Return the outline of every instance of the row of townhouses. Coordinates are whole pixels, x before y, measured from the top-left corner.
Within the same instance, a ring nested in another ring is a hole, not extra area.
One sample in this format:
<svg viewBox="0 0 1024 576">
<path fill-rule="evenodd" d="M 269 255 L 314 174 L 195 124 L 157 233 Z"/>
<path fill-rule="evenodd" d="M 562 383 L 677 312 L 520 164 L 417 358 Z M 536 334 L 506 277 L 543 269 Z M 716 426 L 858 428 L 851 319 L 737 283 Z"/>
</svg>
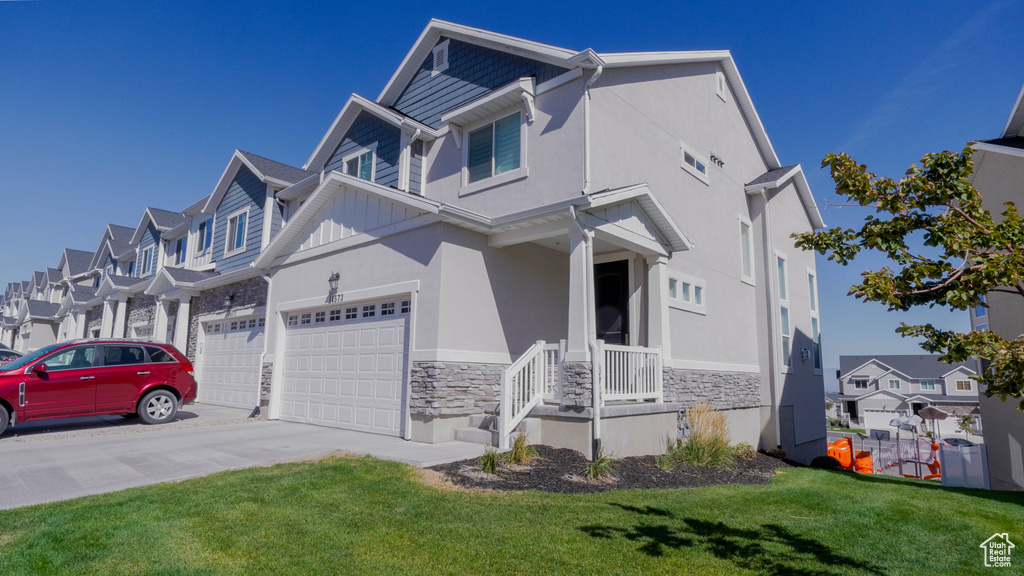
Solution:
<svg viewBox="0 0 1024 576">
<path fill-rule="evenodd" d="M 195 362 L 201 402 L 247 407 L 262 406 L 269 417 L 392 435 L 426 443 L 481 437 L 504 445 L 511 430 L 525 426 L 534 442 L 591 452 L 597 443 L 622 455 L 660 452 L 677 434 L 680 407 L 707 399 L 728 414 L 734 438 L 806 460 L 825 451 L 820 330 L 814 255 L 795 249 L 790 234 L 824 227 L 801 167 L 781 165 L 728 51 L 621 53 L 570 50 L 436 20 L 429 24 L 378 97 L 350 96 L 302 169 L 236 150 L 212 192 L 177 210 L 148 207 L 135 225 L 107 225 L 94 252 L 66 249 L 55 267 L 8 286 L 3 298 L 2 341 L 26 352 L 63 339 L 123 337 L 172 342 Z"/>
</svg>

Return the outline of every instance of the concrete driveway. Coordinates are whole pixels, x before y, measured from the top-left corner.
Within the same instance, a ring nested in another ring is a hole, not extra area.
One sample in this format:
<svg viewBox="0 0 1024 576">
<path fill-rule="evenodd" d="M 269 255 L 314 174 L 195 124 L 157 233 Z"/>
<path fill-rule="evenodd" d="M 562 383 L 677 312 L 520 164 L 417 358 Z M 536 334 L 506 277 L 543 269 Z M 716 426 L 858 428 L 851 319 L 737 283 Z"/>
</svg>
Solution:
<svg viewBox="0 0 1024 576">
<path fill-rule="evenodd" d="M 173 422 L 159 426 L 147 426 L 137 420 L 118 417 L 95 417 L 26 423 L 9 429 L 0 440 L 0 510 L 121 490 L 127 488 L 197 477 L 223 471 L 311 458 L 339 451 L 399 461 L 422 467 L 479 456 L 483 453 L 484 446 L 461 442 L 429 445 L 384 436 L 288 422 L 247 419 L 250 411 L 197 404 L 183 408 Z"/>
</svg>

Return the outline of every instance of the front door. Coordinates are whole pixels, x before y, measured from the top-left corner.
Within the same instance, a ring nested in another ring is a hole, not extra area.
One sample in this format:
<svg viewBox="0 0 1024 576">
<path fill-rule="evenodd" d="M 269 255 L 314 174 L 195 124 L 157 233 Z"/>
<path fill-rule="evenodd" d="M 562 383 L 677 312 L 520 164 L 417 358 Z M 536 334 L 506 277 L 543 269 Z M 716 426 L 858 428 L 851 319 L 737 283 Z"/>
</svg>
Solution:
<svg viewBox="0 0 1024 576">
<path fill-rule="evenodd" d="M 609 344 L 629 345 L 629 323 L 628 312 L 629 290 L 629 266 L 626 260 L 598 264 L 594 266 L 595 288 L 596 322 L 596 336 Z"/>
</svg>

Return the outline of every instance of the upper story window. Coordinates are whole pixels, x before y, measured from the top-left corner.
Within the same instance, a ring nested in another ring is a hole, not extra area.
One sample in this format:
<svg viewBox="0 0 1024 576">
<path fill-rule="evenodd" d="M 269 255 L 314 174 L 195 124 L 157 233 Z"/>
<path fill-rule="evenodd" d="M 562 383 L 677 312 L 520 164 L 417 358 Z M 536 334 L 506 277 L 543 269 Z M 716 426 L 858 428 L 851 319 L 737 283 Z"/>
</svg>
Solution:
<svg viewBox="0 0 1024 576">
<path fill-rule="evenodd" d="M 196 252 L 198 254 L 203 254 L 210 248 L 212 239 L 212 231 L 213 219 L 207 219 L 199 224 L 197 233 Z"/>
<path fill-rule="evenodd" d="M 900 381 L 897 379 L 889 379 L 888 382 L 888 387 L 891 389 L 900 389 Z"/>
<path fill-rule="evenodd" d="M 969 380 L 957 380 L 956 383 L 956 390 L 961 391 L 972 391 L 972 382 Z"/>
<path fill-rule="evenodd" d="M 149 275 L 153 271 L 154 265 L 153 259 L 154 251 L 154 246 L 149 246 L 143 250 L 140 254 L 139 276 L 142 277 Z"/>
<path fill-rule="evenodd" d="M 127 276 L 131 277 L 135 277 L 136 263 L 134 260 L 128 263 L 127 268 Z"/>
<path fill-rule="evenodd" d="M 808 271 L 809 302 L 811 321 L 811 329 L 812 349 L 813 367 L 816 373 L 819 373 L 822 369 L 821 349 L 820 340 L 820 325 L 817 296 L 816 276 Z"/>
<path fill-rule="evenodd" d="M 923 380 L 920 382 L 921 390 L 924 391 L 932 391 L 936 390 L 936 382 L 933 380 Z"/>
<path fill-rule="evenodd" d="M 246 210 L 233 215 L 228 218 L 227 233 L 225 244 L 225 254 L 242 250 L 245 248 L 247 227 L 247 208 Z"/>
<path fill-rule="evenodd" d="M 374 168 L 375 164 L 374 159 L 375 154 L 373 150 L 364 150 L 347 157 L 343 160 L 346 174 L 365 180 L 370 181 L 374 181 Z"/>
<path fill-rule="evenodd" d="M 521 165 L 521 112 L 516 112 L 469 132 L 468 138 L 466 166 L 467 170 L 467 183 L 469 184 L 519 169 Z"/>
<path fill-rule="evenodd" d="M 187 236 L 177 239 L 175 247 L 174 261 L 176 265 L 183 263 L 185 261 L 187 252 Z"/>
<path fill-rule="evenodd" d="M 789 302 L 788 300 L 786 259 L 782 254 L 777 254 L 778 286 L 778 293 L 780 313 L 780 328 L 783 366 L 787 367 L 791 366 L 791 334 Z"/>
<path fill-rule="evenodd" d="M 682 161 L 681 167 L 688 172 L 706 184 L 709 184 L 708 162 L 692 148 L 683 142 L 680 142 Z"/>
<path fill-rule="evenodd" d="M 674 308 L 705 314 L 705 281 L 689 275 L 674 273 L 669 278 L 669 305 Z"/>
<path fill-rule="evenodd" d="M 852 382 L 855 389 L 867 389 L 869 380 L 865 379 L 854 379 Z"/>
<path fill-rule="evenodd" d="M 752 225 L 746 218 L 739 216 L 740 231 L 741 253 L 741 279 L 745 282 L 754 284 L 753 242 Z"/>
<path fill-rule="evenodd" d="M 981 298 L 981 303 L 975 307 L 975 317 L 978 318 L 985 317 L 987 314 L 987 309 L 985 305 L 986 300 L 983 295 Z"/>
</svg>

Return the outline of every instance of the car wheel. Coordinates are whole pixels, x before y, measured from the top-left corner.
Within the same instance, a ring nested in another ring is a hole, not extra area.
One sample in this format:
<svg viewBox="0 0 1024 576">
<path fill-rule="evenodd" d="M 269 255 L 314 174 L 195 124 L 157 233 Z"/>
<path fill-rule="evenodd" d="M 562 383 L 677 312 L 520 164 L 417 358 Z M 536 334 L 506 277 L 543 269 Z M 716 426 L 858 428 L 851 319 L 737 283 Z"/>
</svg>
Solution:
<svg viewBox="0 0 1024 576">
<path fill-rule="evenodd" d="M 170 421 L 175 415 L 177 411 L 177 399 L 171 392 L 164 390 L 156 390 L 145 395 L 139 403 L 137 414 L 147 424 L 161 424 Z"/>
<path fill-rule="evenodd" d="M 9 423 L 9 414 L 4 406 L 0 405 L 0 436 L 5 431 Z"/>
</svg>

